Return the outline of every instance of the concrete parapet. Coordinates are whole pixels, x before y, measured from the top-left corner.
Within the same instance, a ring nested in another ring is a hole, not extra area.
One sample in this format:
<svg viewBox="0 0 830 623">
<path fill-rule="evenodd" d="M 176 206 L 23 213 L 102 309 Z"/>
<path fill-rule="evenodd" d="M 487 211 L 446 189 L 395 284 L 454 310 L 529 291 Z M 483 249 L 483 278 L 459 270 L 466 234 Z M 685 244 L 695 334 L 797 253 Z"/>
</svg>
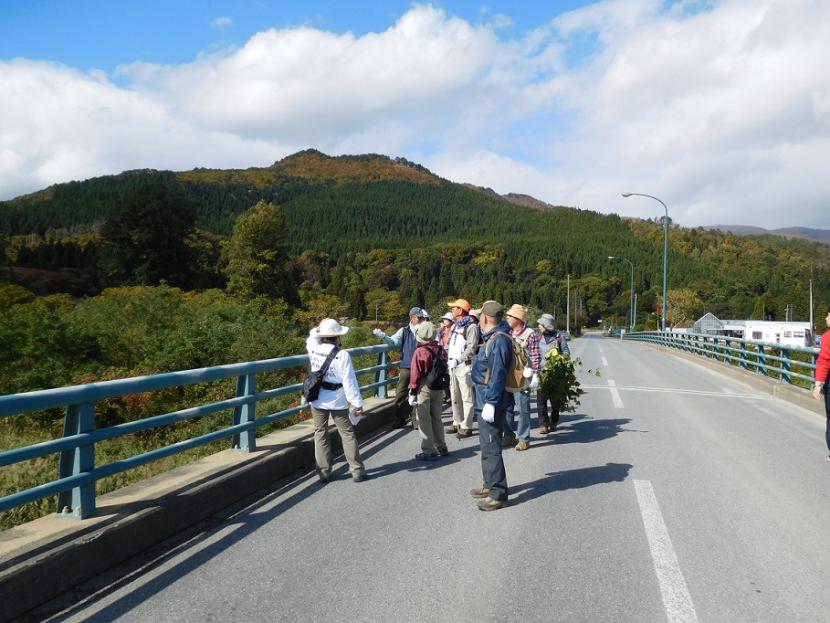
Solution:
<svg viewBox="0 0 830 623">
<path fill-rule="evenodd" d="M 235 503 L 267 490 L 277 482 L 301 470 L 306 470 L 314 466 L 313 425 L 309 420 L 257 439 L 257 451 L 251 453 L 229 450 L 218 453 L 98 498 L 98 515 L 83 521 L 65 519 L 52 515 L 0 532 L 0 622 L 6 622 L 22 615 L 83 583 L 209 518 Z M 356 428 L 360 439 L 393 421 L 393 400 L 368 399 L 365 406 L 366 417 Z M 335 454 L 340 451 L 339 436 L 334 434 L 332 449 Z"/>
</svg>

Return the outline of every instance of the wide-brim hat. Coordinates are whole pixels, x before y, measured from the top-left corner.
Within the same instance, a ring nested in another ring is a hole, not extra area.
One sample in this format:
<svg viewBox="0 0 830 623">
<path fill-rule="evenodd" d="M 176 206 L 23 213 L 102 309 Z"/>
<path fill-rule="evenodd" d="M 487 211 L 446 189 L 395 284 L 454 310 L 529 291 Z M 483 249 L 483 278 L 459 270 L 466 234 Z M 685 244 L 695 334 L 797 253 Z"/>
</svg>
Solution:
<svg viewBox="0 0 830 623">
<path fill-rule="evenodd" d="M 349 327 L 345 327 L 335 320 L 330 318 L 324 318 L 319 324 L 316 331 L 317 337 L 338 337 L 344 335 L 349 331 Z"/>
<path fill-rule="evenodd" d="M 546 313 L 541 315 L 537 321 L 537 324 L 549 330 L 553 331 L 555 328 L 555 324 L 553 316 Z"/>
<path fill-rule="evenodd" d="M 453 323 L 455 322 L 455 318 L 451 312 L 447 312 L 442 316 L 442 320 L 447 320 Z"/>
<path fill-rule="evenodd" d="M 511 316 L 526 323 L 527 312 L 527 308 L 519 304 L 513 304 L 507 312 L 506 311 L 506 316 Z"/>
<path fill-rule="evenodd" d="M 418 326 L 415 332 L 416 340 L 420 343 L 428 343 L 434 340 L 436 332 L 434 325 L 430 322 L 421 322 Z"/>
</svg>

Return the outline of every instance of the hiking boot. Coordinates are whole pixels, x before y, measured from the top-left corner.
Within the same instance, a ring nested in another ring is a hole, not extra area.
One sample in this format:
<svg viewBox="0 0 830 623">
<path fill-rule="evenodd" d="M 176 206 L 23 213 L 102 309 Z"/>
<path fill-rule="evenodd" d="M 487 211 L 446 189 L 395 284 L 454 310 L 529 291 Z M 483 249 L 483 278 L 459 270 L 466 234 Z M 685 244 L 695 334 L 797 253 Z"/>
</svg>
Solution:
<svg viewBox="0 0 830 623">
<path fill-rule="evenodd" d="M 449 452 L 448 448 L 444 447 L 445 448 L 441 448 L 438 450 L 438 454 L 442 457 L 444 457 L 448 456 Z"/>
<path fill-rule="evenodd" d="M 550 430 L 548 426 L 541 426 L 538 431 L 539 434 L 544 435 L 549 434 Z"/>
<path fill-rule="evenodd" d="M 499 501 L 487 496 L 481 500 L 478 504 L 478 508 L 482 511 L 491 511 L 500 509 L 504 507 L 505 502 Z"/>
<path fill-rule="evenodd" d="M 440 455 L 434 452 L 428 453 L 421 452 L 416 454 L 414 458 L 419 461 L 434 461 Z"/>
<path fill-rule="evenodd" d="M 472 430 L 470 429 L 459 428 L 456 437 L 459 439 L 468 438 L 472 436 Z"/>
<path fill-rule="evenodd" d="M 501 447 L 510 447 L 516 444 L 517 438 L 513 435 L 504 435 L 501 442 Z"/>
<path fill-rule="evenodd" d="M 470 490 L 470 494 L 472 497 L 481 499 L 489 497 L 490 489 L 483 485 L 481 486 Z"/>
<path fill-rule="evenodd" d="M 357 483 L 363 482 L 366 478 L 366 476 L 364 472 L 359 472 L 352 475 L 353 480 L 356 484 Z"/>
<path fill-rule="evenodd" d="M 530 441 L 521 440 L 515 445 L 515 450 L 519 451 L 523 451 L 529 449 L 530 445 Z"/>
<path fill-rule="evenodd" d="M 454 424 L 449 424 L 451 425 L 447 425 L 446 430 L 447 433 L 455 433 L 459 431 L 458 427 Z"/>
</svg>

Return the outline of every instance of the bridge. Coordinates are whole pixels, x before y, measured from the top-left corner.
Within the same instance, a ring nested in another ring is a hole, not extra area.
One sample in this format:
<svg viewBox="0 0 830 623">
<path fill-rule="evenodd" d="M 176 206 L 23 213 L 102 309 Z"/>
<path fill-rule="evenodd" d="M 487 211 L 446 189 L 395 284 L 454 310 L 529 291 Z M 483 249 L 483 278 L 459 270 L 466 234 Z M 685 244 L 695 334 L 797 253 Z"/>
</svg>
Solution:
<svg viewBox="0 0 830 623">
<path fill-rule="evenodd" d="M 557 432 L 533 439 L 529 452 L 504 450 L 511 504 L 496 513 L 479 513 L 467 491 L 481 483 L 477 440 L 449 438 L 450 456 L 427 465 L 412 460 L 419 447 L 417 432 L 379 427 L 361 445 L 369 479 L 353 484 L 341 461 L 335 481 L 323 487 L 308 469 L 279 480 L 266 494 L 223 511 L 166 547 L 153 548 L 123 568 L 99 577 L 29 617 L 65 621 L 326 621 L 812 621 L 828 619 L 830 596 L 827 585 L 830 502 L 830 465 L 824 458 L 824 421 L 796 387 L 790 400 L 782 380 L 759 379 L 751 372 L 729 369 L 722 362 L 733 356 L 758 370 L 793 371 L 769 353 L 735 355 L 728 345 L 676 339 L 682 356 L 661 346 L 590 336 L 572 341 L 572 354 L 583 359 L 583 369 L 600 369 L 600 376 L 581 375 L 585 395 L 576 413 L 564 414 Z M 808 376 L 810 358 L 795 375 Z M 4 591 L 0 602 L 16 598 Z"/>
</svg>

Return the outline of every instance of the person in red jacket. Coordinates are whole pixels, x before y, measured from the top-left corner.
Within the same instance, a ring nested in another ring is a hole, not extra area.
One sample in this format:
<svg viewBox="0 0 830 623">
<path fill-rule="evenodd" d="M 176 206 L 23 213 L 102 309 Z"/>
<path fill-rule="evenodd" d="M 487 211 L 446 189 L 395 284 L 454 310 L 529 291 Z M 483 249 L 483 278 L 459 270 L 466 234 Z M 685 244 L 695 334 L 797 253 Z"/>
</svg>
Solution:
<svg viewBox="0 0 830 623">
<path fill-rule="evenodd" d="M 822 334 L 820 350 L 816 363 L 815 376 L 815 384 L 812 392 L 815 399 L 820 401 L 824 394 L 825 409 L 827 421 L 826 428 L 826 444 L 829 452 L 830 450 L 830 393 L 826 384 L 830 370 L 830 329 Z M 826 325 L 830 328 L 830 310 L 829 308 L 825 319 Z M 829 453 L 826 460 L 830 461 L 830 455 Z"/>
</svg>

